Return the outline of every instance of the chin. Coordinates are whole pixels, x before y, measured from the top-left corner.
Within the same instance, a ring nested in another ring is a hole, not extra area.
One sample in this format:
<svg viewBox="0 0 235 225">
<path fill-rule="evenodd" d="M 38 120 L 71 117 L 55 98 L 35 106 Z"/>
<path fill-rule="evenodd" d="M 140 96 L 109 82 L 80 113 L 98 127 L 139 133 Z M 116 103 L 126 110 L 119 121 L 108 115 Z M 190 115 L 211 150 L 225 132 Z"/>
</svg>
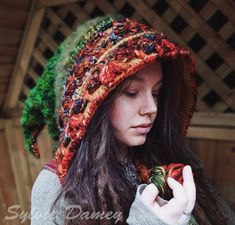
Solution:
<svg viewBox="0 0 235 225">
<path fill-rule="evenodd" d="M 142 136 L 144 137 L 133 138 L 133 140 L 129 140 L 129 146 L 134 146 L 132 147 L 137 146 L 143 145 L 146 141 L 146 136 Z"/>
</svg>

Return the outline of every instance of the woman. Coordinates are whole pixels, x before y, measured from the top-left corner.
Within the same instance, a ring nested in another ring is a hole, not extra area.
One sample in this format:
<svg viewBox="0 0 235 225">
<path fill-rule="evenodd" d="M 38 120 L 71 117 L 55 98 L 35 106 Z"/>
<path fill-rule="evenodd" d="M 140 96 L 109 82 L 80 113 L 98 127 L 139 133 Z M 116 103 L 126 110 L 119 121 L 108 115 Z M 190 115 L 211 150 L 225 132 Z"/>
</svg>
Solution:
<svg viewBox="0 0 235 225">
<path fill-rule="evenodd" d="M 200 162 L 187 147 L 184 139 L 196 102 L 196 89 L 194 81 L 194 62 L 189 52 L 180 46 L 167 40 L 165 35 L 147 26 L 127 18 L 110 16 L 90 20 L 82 25 L 60 45 L 53 58 L 51 58 L 42 76 L 26 101 L 22 119 L 26 148 L 39 158 L 36 142 L 37 135 L 46 124 L 51 135 L 57 142 L 55 149 L 55 159 L 45 166 L 37 178 L 32 191 L 32 224 L 142 224 L 232 224 L 234 217 L 233 213 L 202 176 Z M 144 184 L 155 180 L 161 180 L 160 184 L 153 182 L 158 186 Z M 176 168 L 179 173 L 175 181 L 172 177 Z M 165 176 L 153 174 L 160 170 Z M 197 189 L 197 200 L 195 190 L 195 182 Z"/>
</svg>

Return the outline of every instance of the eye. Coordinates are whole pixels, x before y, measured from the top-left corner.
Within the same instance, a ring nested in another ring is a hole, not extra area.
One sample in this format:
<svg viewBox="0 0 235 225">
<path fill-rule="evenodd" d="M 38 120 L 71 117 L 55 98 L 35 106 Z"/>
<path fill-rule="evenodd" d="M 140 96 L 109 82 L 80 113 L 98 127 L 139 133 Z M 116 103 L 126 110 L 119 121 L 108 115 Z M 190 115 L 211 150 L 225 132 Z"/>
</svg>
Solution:
<svg viewBox="0 0 235 225">
<path fill-rule="evenodd" d="M 153 92 L 152 95 L 153 97 L 158 98 L 159 94 L 159 92 Z"/>
<path fill-rule="evenodd" d="M 136 92 L 125 91 L 124 94 L 128 97 L 136 97 L 138 93 Z"/>
</svg>

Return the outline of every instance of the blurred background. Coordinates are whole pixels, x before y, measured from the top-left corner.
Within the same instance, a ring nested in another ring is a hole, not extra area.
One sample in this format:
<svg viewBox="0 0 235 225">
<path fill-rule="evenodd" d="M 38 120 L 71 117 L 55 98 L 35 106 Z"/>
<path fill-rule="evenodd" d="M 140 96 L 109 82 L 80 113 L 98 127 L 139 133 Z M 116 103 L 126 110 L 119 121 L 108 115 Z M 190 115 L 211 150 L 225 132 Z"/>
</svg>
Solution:
<svg viewBox="0 0 235 225">
<path fill-rule="evenodd" d="M 42 73 L 44 67 L 56 48 L 79 24 L 87 19 L 113 12 L 118 12 L 124 15 L 146 23 L 167 34 L 170 39 L 174 40 L 191 50 L 196 60 L 196 79 L 198 90 L 198 100 L 193 118 L 186 137 L 191 143 L 192 151 L 195 151 L 203 162 L 205 174 L 209 177 L 222 195 L 235 210 L 235 90 L 235 0 L 96 0 L 17 0 L 0 0 L 0 148 L 0 224 L 6 225 L 10 224 L 14 225 L 22 223 L 22 219 L 18 218 L 6 220 L 5 216 L 12 216 L 21 213 L 26 219 L 23 224 L 30 224 L 30 220 L 26 218 L 30 210 L 30 198 L 32 186 L 43 165 L 49 161 L 52 157 L 51 147 L 53 143 L 49 138 L 46 128 L 41 132 L 38 143 L 41 157 L 38 161 L 24 149 L 23 141 L 19 119 L 21 115 L 24 100 Z"/>
</svg>

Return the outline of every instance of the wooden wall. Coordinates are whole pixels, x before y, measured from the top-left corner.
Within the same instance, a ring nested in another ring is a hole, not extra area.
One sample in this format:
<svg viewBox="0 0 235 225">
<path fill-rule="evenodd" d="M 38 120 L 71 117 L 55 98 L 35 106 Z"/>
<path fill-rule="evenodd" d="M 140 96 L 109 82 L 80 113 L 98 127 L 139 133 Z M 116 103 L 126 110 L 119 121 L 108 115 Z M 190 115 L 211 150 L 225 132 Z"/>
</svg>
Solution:
<svg viewBox="0 0 235 225">
<path fill-rule="evenodd" d="M 11 219 L 14 214 L 10 212 L 12 211 L 22 216 L 27 216 L 26 214 L 30 212 L 30 202 L 31 192 L 32 186 L 43 165 L 47 162 L 52 158 L 52 154 L 50 150 L 53 143 L 49 137 L 46 129 L 43 130 L 39 137 L 38 142 L 39 147 L 41 151 L 41 157 L 38 161 L 29 153 L 25 151 L 23 143 L 23 137 L 21 131 L 21 127 L 19 123 L 19 119 L 8 119 L 6 120 L 1 120 L 0 139 L 1 146 L 0 147 L 1 156 L 0 171 L 0 199 L 1 203 L 0 210 L 0 215 L 1 221 L 3 218 L 3 223 L 0 224 L 10 224 L 15 225 L 19 224 L 23 221 L 19 218 L 6 220 L 6 216 L 11 217 Z M 18 208 L 10 209 L 10 207 L 15 205 L 21 206 Z M 23 224 L 30 224 L 30 220 L 26 220 Z"/>
<path fill-rule="evenodd" d="M 1 0 L 0 3 L 0 108 L 3 104 L 7 93 L 9 83 L 11 79 L 11 75 L 13 72 L 15 65 L 15 63 L 18 53 L 20 50 L 21 43 L 29 14 L 30 14 L 31 0 L 23 0 L 19 1 L 11 0 Z"/>
<path fill-rule="evenodd" d="M 206 176 L 211 179 L 212 182 L 222 195 L 229 203 L 235 211 L 235 175 L 234 177 L 235 171 L 235 141 L 224 141 L 201 139 L 190 139 L 191 144 L 192 148 L 197 154 L 202 161 L 204 165 L 204 171 Z"/>
</svg>

